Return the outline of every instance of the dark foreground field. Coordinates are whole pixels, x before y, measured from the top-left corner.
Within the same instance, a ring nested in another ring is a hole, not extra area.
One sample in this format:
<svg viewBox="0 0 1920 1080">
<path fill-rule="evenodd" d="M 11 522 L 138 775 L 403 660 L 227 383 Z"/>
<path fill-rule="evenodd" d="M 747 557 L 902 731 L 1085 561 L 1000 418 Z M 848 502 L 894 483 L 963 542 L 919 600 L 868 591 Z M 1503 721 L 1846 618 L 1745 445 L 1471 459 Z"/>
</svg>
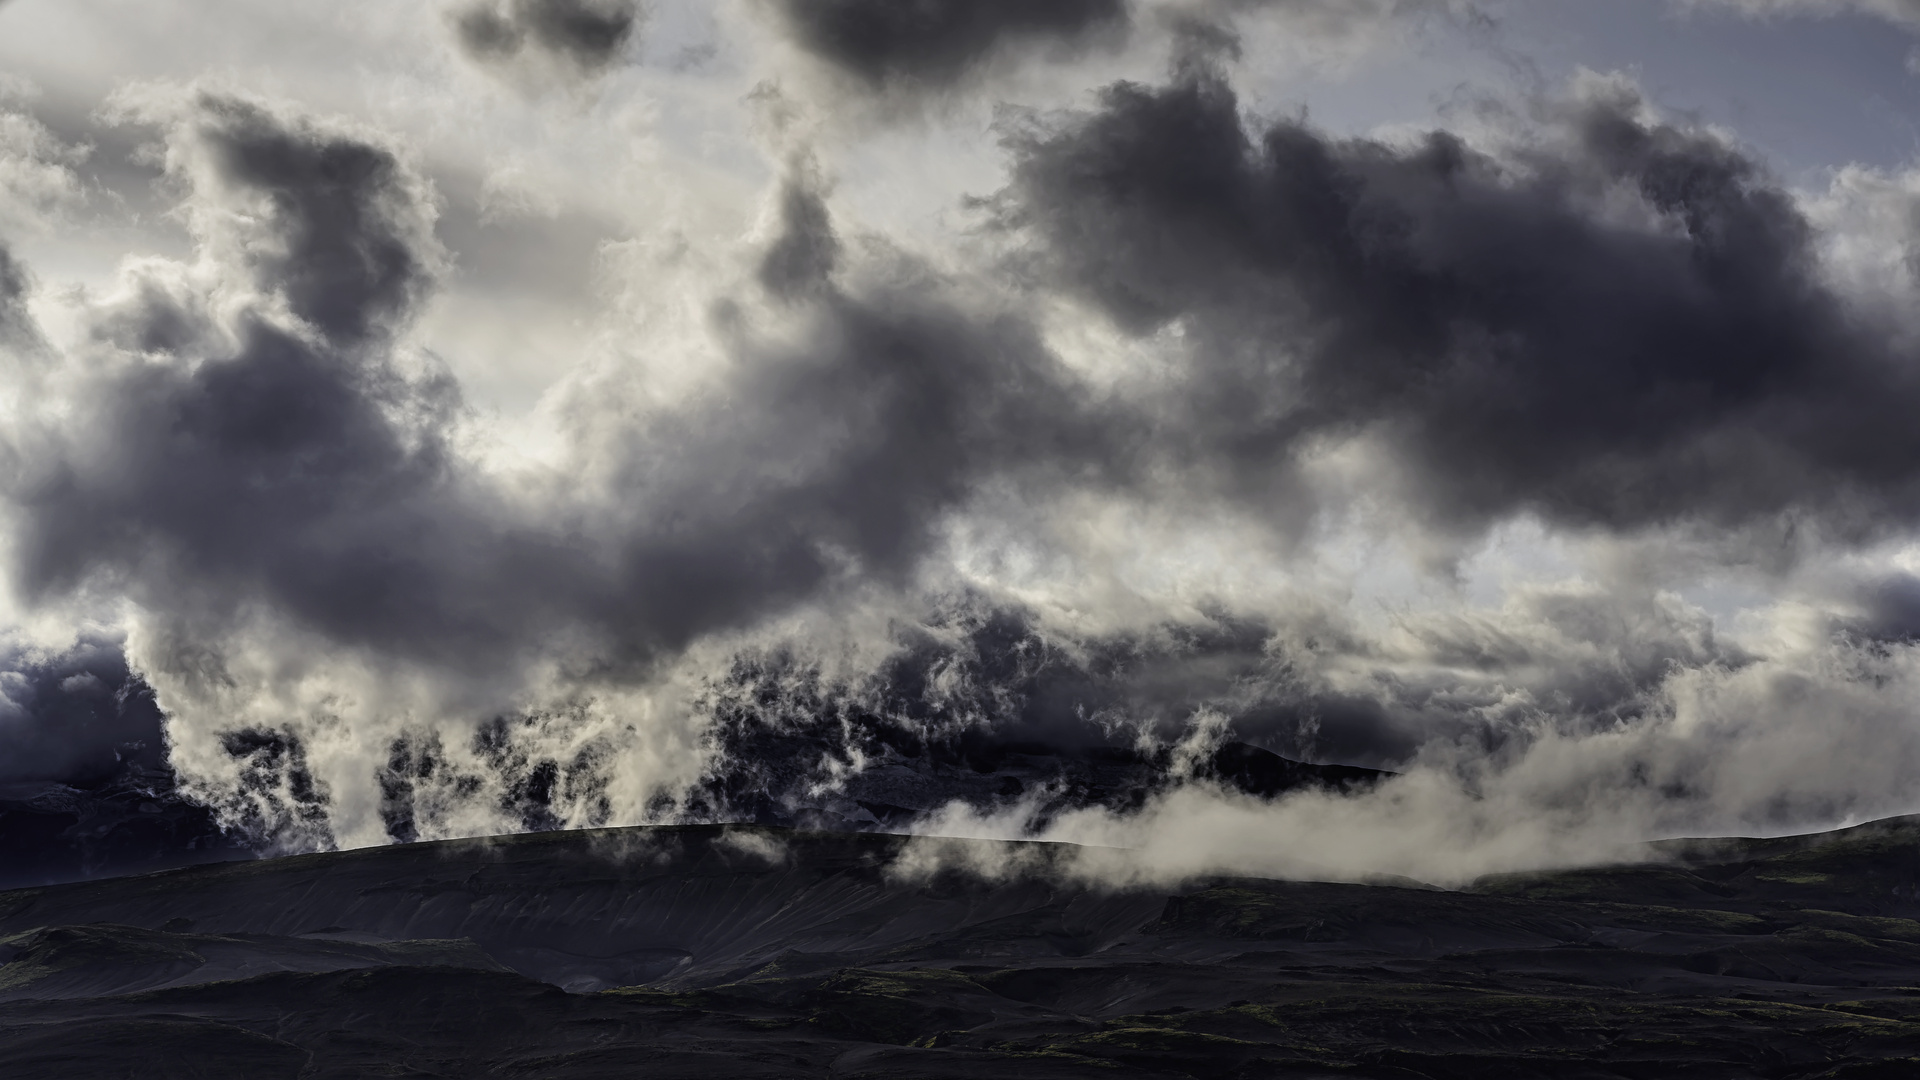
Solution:
<svg viewBox="0 0 1920 1080">
<path fill-rule="evenodd" d="M 1485 880 L 1470 891 L 1238 880 L 1120 894 L 1060 883 L 1044 873 L 996 884 L 956 874 L 906 881 L 886 872 L 906 841 L 896 837 L 697 827 L 540 834 L 200 867 L 155 875 L 0 894 L 0 1075 L 12 1078 L 628 1077 L 891 1076 L 924 1077 L 1920 1077 L 1920 819 L 1903 819 L 1808 839 L 1670 844 L 1659 864 Z"/>
</svg>

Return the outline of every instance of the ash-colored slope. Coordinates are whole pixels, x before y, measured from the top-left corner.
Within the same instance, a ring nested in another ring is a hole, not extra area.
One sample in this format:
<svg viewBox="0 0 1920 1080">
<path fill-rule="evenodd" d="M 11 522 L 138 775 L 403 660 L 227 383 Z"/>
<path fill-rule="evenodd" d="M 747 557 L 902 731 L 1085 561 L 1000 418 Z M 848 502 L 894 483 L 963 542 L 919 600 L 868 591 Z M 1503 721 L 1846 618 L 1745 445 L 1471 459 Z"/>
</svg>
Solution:
<svg viewBox="0 0 1920 1080">
<path fill-rule="evenodd" d="M 997 885 L 952 875 L 937 882 L 903 882 L 888 871 L 907 839 L 888 835 L 791 834 L 776 828 L 694 826 L 547 834 L 411 845 L 207 867 L 0 896 L 0 934 L 48 924 L 110 923 L 157 930 L 170 925 L 204 935 L 260 935 L 303 940 L 358 935 L 369 941 L 469 939 L 501 962 L 529 976 L 574 990 L 633 984 L 704 985 L 747 972 L 787 955 L 872 956 L 944 941 L 957 960 L 1014 952 L 1026 955 L 1081 955 L 1111 947 L 1159 915 L 1166 901 L 1161 893 L 1114 893 L 1032 877 Z M 968 941 L 969 929 L 991 928 L 990 941 Z"/>
</svg>

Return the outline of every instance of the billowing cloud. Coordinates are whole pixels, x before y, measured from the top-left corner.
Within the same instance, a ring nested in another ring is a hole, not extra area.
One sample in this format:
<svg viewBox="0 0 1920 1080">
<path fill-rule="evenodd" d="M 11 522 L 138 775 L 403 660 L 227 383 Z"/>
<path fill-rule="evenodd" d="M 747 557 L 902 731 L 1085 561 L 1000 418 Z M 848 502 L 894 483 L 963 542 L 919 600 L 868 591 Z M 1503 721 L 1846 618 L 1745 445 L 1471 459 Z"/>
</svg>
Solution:
<svg viewBox="0 0 1920 1080">
<path fill-rule="evenodd" d="M 729 336 L 753 376 L 707 404 L 632 429 L 583 413 L 581 430 L 607 440 L 582 451 L 609 455 L 595 490 L 539 493 L 539 509 L 518 504 L 462 463 L 454 443 L 461 406 L 456 387 L 429 365 L 410 367 L 394 336 L 412 318 L 441 258 L 431 233 L 432 193 L 385 146 L 279 115 L 247 100 L 198 93 L 167 120 L 172 171 L 190 184 L 204 266 L 141 263 L 122 294 L 97 308 L 101 344 L 115 362 L 76 389 L 83 401 L 48 436 L 16 497 L 29 510 L 18 543 L 17 578 L 29 597 L 75 590 L 106 574 L 159 610 L 238 609 L 257 601 L 338 639 L 424 657 L 465 655 L 481 667 L 567 622 L 598 626 L 605 659 L 643 660 L 827 587 L 848 572 L 885 578 L 909 572 L 940 512 L 963 496 L 970 477 L 1059 456 L 1053 446 L 1076 436 L 1058 368 L 1020 321 L 975 317 L 920 281 L 858 301 L 831 288 L 819 251 L 831 247 L 813 194 L 788 192 L 788 234 L 773 245 L 765 277 L 783 295 L 811 286 L 824 295 L 797 315 L 798 348 L 738 330 Z M 220 294 L 195 290 L 194 274 L 222 275 Z"/>
<path fill-rule="evenodd" d="M 616 62 L 641 28 L 643 10 L 637 0 L 478 0 L 453 9 L 450 17 L 457 41 L 466 54 L 483 63 L 508 63 L 536 55 L 585 75 L 600 72 Z"/>
<path fill-rule="evenodd" d="M 896 97 L 935 94 L 982 85 L 1024 61 L 1066 65 L 1095 51 L 1114 52 L 1145 38 L 1156 50 L 1170 45 L 1175 54 L 1239 54 L 1241 26 L 1262 19 L 1299 43 L 1348 44 L 1430 16 L 1471 13 L 1472 5 L 1454 0 L 1085 0 L 914 0 L 908 4 L 877 0 L 753 0 L 792 43 L 858 91 Z"/>
<path fill-rule="evenodd" d="M 1920 27 L 1920 4 L 1910 0 L 1680 0 L 1682 7 L 1729 8 L 1751 16 L 1788 16 L 1792 15 L 1829 16 L 1858 13 L 1876 16 L 1910 27 Z"/>
<path fill-rule="evenodd" d="M 829 282 L 830 260 L 784 253 L 832 247 L 814 194 L 794 187 L 764 275 L 777 294 L 812 300 L 792 313 L 791 339 L 763 338 L 723 307 L 714 316 L 742 377 L 704 401 L 634 421 L 635 400 L 584 395 L 574 406 L 584 473 L 526 488 L 485 476 L 459 453 L 461 400 L 449 377 L 396 343 L 443 262 L 432 233 L 433 193 L 389 148 L 358 133 L 299 120 L 247 99 L 196 92 L 139 107 L 168 137 L 168 170 L 193 192 L 183 211 L 201 248 L 198 264 L 145 261 L 92 310 L 97 362 L 48 395 L 14 449 L 24 463 L 9 493 L 21 512 L 13 543 L 15 588 L 32 603 L 117 592 L 151 613 L 152 630 L 134 638 L 142 668 L 177 699 L 219 714 L 250 693 L 241 658 L 281 629 L 384 664 L 412 664 L 482 711 L 514 705 L 532 671 L 562 664 L 567 682 L 640 679 L 703 635 L 736 628 L 847 587 L 906 580 L 935 538 L 934 527 L 980 477 L 1095 457 L 1060 368 L 1021 319 L 972 310 L 961 296 L 910 264 L 857 298 Z M 249 743 L 231 756 L 291 756 L 297 739 Z M 289 679 L 277 662 L 263 659 L 251 678 Z"/>
<path fill-rule="evenodd" d="M 430 327 L 486 246 L 447 249 L 497 226 L 468 198 L 500 164 L 460 172 L 403 135 L 204 85 L 123 90 L 112 113 L 154 139 L 176 247 L 118 263 L 110 280 L 45 287 L 12 255 L 0 260 L 0 319 L 21 375 L 1 421 L 8 582 L 35 618 L 95 619 L 125 631 L 124 667 L 156 692 L 184 790 L 280 850 L 683 816 L 1020 831 L 1137 846 L 1159 874 L 1251 863 L 1286 872 L 1466 872 L 1596 856 L 1662 830 L 1785 827 L 1901 808 L 1915 618 L 1908 537 L 1916 511 L 1910 178 L 1846 171 L 1821 199 L 1797 194 L 1722 131 L 1665 118 L 1621 79 L 1367 138 L 1245 105 L 1232 37 L 1260 20 L 1334 38 L 1446 5 L 1386 3 L 784 4 L 739 6 L 786 44 L 711 51 L 697 109 L 662 89 L 684 73 L 636 67 L 642 105 L 496 94 L 500 116 L 620 145 L 656 108 L 699 136 L 641 143 L 618 176 L 662 176 L 644 195 L 565 186 L 559 165 L 515 174 L 579 230 L 610 233 L 573 297 L 587 344 L 531 412 L 547 443 L 525 448 L 467 395 Z M 1064 85 L 1081 64 L 1161 64 L 1178 36 L 1166 82 L 1116 82 L 1066 109 L 1001 111 L 995 151 L 928 124 L 833 133 L 995 157 L 978 197 L 919 219 L 850 171 L 863 151 L 790 125 L 750 163 L 703 119 L 771 101 L 795 47 L 881 99 L 1017 87 L 1007 65 L 1038 56 Z M 449 9 L 470 58 L 593 75 L 629 53 L 641 6 L 515 2 Z M 1397 779 L 1266 799 L 1223 783 L 1215 754 L 1233 739 L 1309 760 L 1395 770 Z M 702 219 L 664 193 L 723 173 L 759 202 Z M 647 44 L 741 27 L 652 4 Z M 23 659 L 20 717 L 58 701 Z M 1725 595 L 1760 591 L 1735 618 Z"/>
<path fill-rule="evenodd" d="M 130 761 L 158 769 L 163 755 L 162 717 L 149 692 L 132 677 L 118 641 L 95 638 L 58 651 L 10 643 L 0 655 L 0 733 L 8 752 L 0 762 L 0 784 L 55 780 L 83 783 L 112 775 Z"/>
<path fill-rule="evenodd" d="M 1836 649 L 1730 671 L 1714 667 L 1676 671 L 1661 689 L 1659 710 L 1644 722 L 1580 738 L 1548 733 L 1504 755 L 1481 757 L 1470 748 L 1431 747 L 1429 760 L 1383 787 L 1377 800 L 1341 804 L 1318 795 L 1298 800 L 1256 827 L 1248 808 L 1198 792 L 1186 797 L 1222 816 L 1209 829 L 1209 813 L 1146 815 L 1107 835 L 1110 843 L 1136 827 L 1138 842 L 1162 848 L 1161 859 L 1192 868 L 1259 848 L 1262 835 L 1314 836 L 1307 844 L 1269 846 L 1276 870 L 1293 860 L 1354 876 L 1372 872 L 1415 873 L 1437 881 L 1462 881 L 1477 873 L 1553 863 L 1568 864 L 1622 857 L 1636 841 L 1652 836 L 1778 833 L 1816 822 L 1864 821 L 1906 811 L 1911 805 L 1901 777 L 1913 766 L 1920 743 L 1910 708 L 1915 653 L 1909 648 L 1889 653 Z M 1210 833 L 1219 839 L 1211 858 L 1192 847 Z M 1099 819 L 1088 816 L 1086 840 L 1098 835 Z"/>
<path fill-rule="evenodd" d="M 566 477 L 493 473 L 470 456 L 458 387 L 402 337 L 443 272 L 432 189 L 378 137 L 225 94 L 158 95 L 128 108 L 163 132 L 199 261 L 133 263 L 119 292 L 91 306 L 93 353 L 18 444 L 14 581 L 29 601 L 119 595 L 139 606 L 133 656 L 174 710 L 177 750 L 237 818 L 293 844 L 432 834 L 507 811 L 520 825 L 630 818 L 672 791 L 618 781 L 623 758 L 656 736 L 705 746 L 665 773 L 762 767 L 755 731 L 801 728 L 824 771 L 794 770 L 765 799 L 831 787 L 879 744 L 990 736 L 1060 746 L 1116 738 L 1166 746 L 1199 715 L 1304 756 L 1400 766 L 1436 740 L 1495 748 L 1550 730 L 1568 738 L 1655 716 L 1670 672 L 1747 665 L 1701 618 L 1643 591 L 1634 603 L 1577 592 L 1535 592 L 1488 616 L 1412 617 L 1368 630 L 1344 616 L 1190 616 L 1115 635 L 1063 633 L 1023 614 L 1005 643 L 991 596 L 947 630 L 889 631 L 877 654 L 896 657 L 809 703 L 739 710 L 799 675 L 755 676 L 650 735 L 592 704 L 655 684 L 707 641 L 758 632 L 773 619 L 877 594 L 903 614 L 946 552 L 948 522 L 987 512 L 1044 532 L 1057 499 L 1252 507 L 1290 533 L 1339 500 L 1310 475 L 1315 455 L 1359 445 L 1381 471 L 1380 499 L 1468 533 L 1522 512 L 1603 532 L 1774 514 L 1896 507 L 1909 479 L 1894 413 L 1909 393 L 1877 340 L 1821 282 L 1808 224 L 1756 166 L 1709 134 L 1660 124 L 1615 87 L 1564 104 L 1521 146 L 1478 151 L 1444 132 L 1408 146 L 1334 140 L 1291 122 L 1248 137 L 1230 89 L 1203 66 L 1165 87 L 1109 89 L 1099 111 L 1012 136 L 1012 181 L 989 205 L 1028 289 L 1090 304 L 1124 334 L 1162 340 L 1176 326 L 1178 365 L 1151 378 L 1098 382 L 1058 358 L 1026 305 L 872 243 L 851 258 L 815 170 L 795 166 L 775 198 L 776 235 L 710 316 L 724 377 L 662 408 L 621 380 L 585 383 L 565 402 L 574 435 Z"/>
<path fill-rule="evenodd" d="M 1840 615 L 1839 624 L 1845 632 L 1865 642 L 1880 645 L 1909 645 L 1920 641 L 1920 579 L 1910 574 L 1898 573 L 1865 583 L 1856 589 L 1857 611 Z"/>
<path fill-rule="evenodd" d="M 1192 345 L 1166 403 L 1178 450 L 1250 493 L 1331 443 L 1381 455 L 1375 478 L 1440 526 L 1473 530 L 1520 512 L 1572 526 L 1625 530 L 1691 521 L 1729 527 L 1807 509 L 1840 533 L 1863 533 L 1914 513 L 1920 447 L 1905 419 L 1920 387 L 1881 329 L 1862 322 L 1825 283 L 1811 229 L 1792 196 L 1742 153 L 1714 134 L 1645 118 L 1631 90 L 1604 82 L 1563 106 L 1519 147 L 1490 154 L 1443 130 L 1406 144 L 1330 138 L 1294 121 L 1247 134 L 1232 90 L 1216 76 L 1203 73 L 1161 89 L 1124 85 L 1106 91 L 1102 110 L 1062 126 L 1014 134 L 1014 183 L 999 199 L 1001 225 L 1031 245 L 1031 272 L 1080 293 L 1137 336 L 1177 331 Z"/>
<path fill-rule="evenodd" d="M 16 580 L 29 598 L 80 588 L 99 573 L 122 576 L 161 607 L 196 596 L 228 609 L 256 590 L 350 634 L 383 621 L 392 612 L 360 611 L 382 576 L 401 571 L 368 531 L 398 503 L 429 500 L 446 482 L 441 422 L 452 401 L 439 383 L 398 372 L 388 352 L 392 333 L 429 285 L 436 260 L 430 199 L 387 149 L 283 122 L 261 105 L 199 94 L 167 118 L 170 170 L 203 196 L 188 210 L 207 261 L 199 268 L 151 261 L 133 269 L 126 292 L 101 308 L 99 329 L 111 363 L 77 392 L 79 410 L 57 428 L 36 430 L 18 449 L 33 463 L 17 478 L 13 496 L 29 510 L 16 537 Z"/>
<path fill-rule="evenodd" d="M 0 246 L 0 345 L 16 351 L 27 349 L 38 339 L 38 333 L 26 304 L 31 285 L 25 269 L 7 248 Z"/>
<path fill-rule="evenodd" d="M 86 158 L 85 148 L 66 145 L 27 111 L 15 107 L 7 83 L 0 81 L 0 231 L 35 230 L 84 203 L 85 194 L 74 167 Z"/>
<path fill-rule="evenodd" d="M 870 90 L 915 91 L 953 87 L 977 74 L 981 67 L 1006 51 L 1037 48 L 1071 52 L 1100 34 L 1124 32 L 1130 23 L 1130 5 L 1124 0 L 919 0 L 896 4 L 883 0 L 761 0 L 801 48 Z"/>
</svg>

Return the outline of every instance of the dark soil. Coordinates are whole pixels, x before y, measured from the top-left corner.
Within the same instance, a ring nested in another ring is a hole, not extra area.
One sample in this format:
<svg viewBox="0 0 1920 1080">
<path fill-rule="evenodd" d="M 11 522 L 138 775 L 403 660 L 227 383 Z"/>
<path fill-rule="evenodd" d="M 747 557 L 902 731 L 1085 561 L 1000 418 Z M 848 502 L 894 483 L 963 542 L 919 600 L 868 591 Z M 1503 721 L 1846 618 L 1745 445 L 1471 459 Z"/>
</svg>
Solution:
<svg viewBox="0 0 1920 1080">
<path fill-rule="evenodd" d="M 1205 880 L 1177 890 L 1114 892 L 1068 882 L 1046 870 L 1060 849 L 1032 847 L 1027 877 L 994 883 L 955 873 L 907 881 L 889 871 L 905 839 L 725 826 L 608 830 L 429 844 L 241 863 L 0 894 L 0 1072 L 9 1078 L 636 1077 L 1018 1077 L 1863 1078 L 1920 1076 L 1920 820 L 1901 819 L 1817 837 L 1668 843 L 1649 864 L 1486 879 L 1467 891 L 1254 880 Z"/>
</svg>

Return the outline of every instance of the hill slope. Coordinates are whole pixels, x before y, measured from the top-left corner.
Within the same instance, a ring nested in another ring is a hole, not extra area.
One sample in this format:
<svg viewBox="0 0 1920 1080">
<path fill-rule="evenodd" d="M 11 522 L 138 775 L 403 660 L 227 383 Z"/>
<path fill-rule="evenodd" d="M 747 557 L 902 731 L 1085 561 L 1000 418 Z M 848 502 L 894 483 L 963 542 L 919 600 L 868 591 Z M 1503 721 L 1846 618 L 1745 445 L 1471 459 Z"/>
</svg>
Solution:
<svg viewBox="0 0 1920 1080">
<path fill-rule="evenodd" d="M 912 879 L 890 871 L 908 839 L 734 827 L 630 829 L 424 844 L 246 863 L 0 894 L 0 1054 L 11 1076 L 979 1076 L 1145 1076 L 1544 1077 L 1866 1077 L 1920 1072 L 1920 821 L 1902 819 L 1816 837 L 1668 843 L 1651 864 L 1487 879 L 1469 891 L 1229 879 L 1170 890 L 1107 891 L 1046 872 L 1060 849 L 1026 846 L 1030 874 L 995 883 L 952 872 Z"/>
</svg>

